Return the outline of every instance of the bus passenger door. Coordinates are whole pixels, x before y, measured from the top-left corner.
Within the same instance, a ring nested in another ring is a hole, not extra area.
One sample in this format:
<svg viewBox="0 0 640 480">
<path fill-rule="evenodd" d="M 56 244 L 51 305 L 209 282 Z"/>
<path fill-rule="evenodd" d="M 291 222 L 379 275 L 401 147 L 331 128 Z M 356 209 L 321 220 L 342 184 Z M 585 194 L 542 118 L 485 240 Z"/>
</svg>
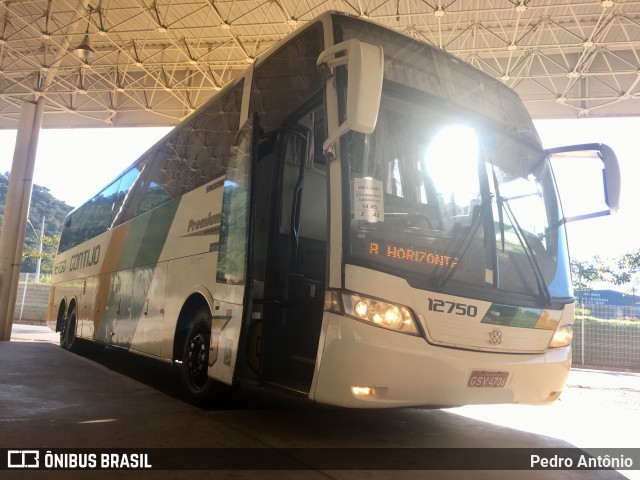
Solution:
<svg viewBox="0 0 640 480">
<path fill-rule="evenodd" d="M 254 311 L 261 309 L 262 324 L 260 377 L 263 382 L 305 394 L 309 392 L 314 372 L 323 312 L 326 268 L 327 212 L 327 177 L 321 149 L 324 138 L 324 118 L 319 107 L 284 126 L 278 133 L 263 139 L 258 149 L 258 160 L 255 166 L 253 261 Z"/>
</svg>

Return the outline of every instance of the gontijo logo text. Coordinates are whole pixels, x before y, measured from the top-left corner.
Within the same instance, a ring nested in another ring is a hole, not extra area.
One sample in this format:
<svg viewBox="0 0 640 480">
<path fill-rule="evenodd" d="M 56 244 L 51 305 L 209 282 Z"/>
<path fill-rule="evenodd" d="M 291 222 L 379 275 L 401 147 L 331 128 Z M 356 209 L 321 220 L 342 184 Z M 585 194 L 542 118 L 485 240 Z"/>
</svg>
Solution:
<svg viewBox="0 0 640 480">
<path fill-rule="evenodd" d="M 69 270 L 70 272 L 92 266 L 99 263 L 101 250 L 100 244 L 93 247 L 86 249 L 72 256 L 69 263 Z M 67 268 L 67 261 L 66 259 L 54 264 L 53 274 L 60 274 L 65 272 Z"/>
</svg>

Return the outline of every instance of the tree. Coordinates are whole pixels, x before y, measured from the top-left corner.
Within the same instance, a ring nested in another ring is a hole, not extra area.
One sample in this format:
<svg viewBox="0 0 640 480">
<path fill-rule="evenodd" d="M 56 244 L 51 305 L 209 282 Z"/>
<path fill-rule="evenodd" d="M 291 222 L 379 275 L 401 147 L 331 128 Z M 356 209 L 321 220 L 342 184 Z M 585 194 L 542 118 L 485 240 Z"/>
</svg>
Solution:
<svg viewBox="0 0 640 480">
<path fill-rule="evenodd" d="M 630 285 L 629 292 L 634 296 L 635 296 L 639 286 L 640 286 L 640 249 L 635 252 L 625 254 L 619 258 L 616 265 L 617 269 L 612 275 L 612 281 L 617 285 Z"/>
<path fill-rule="evenodd" d="M 585 290 L 589 290 L 594 282 L 608 280 L 611 275 L 611 270 L 605 266 L 602 260 L 597 255 L 592 262 L 573 259 L 571 261 L 572 285 L 573 283 L 574 290 L 579 292 L 579 302 L 583 304 Z"/>
<path fill-rule="evenodd" d="M 50 273 L 52 272 L 54 260 L 56 255 L 61 235 L 57 234 L 51 237 L 45 235 L 42 240 L 43 246 L 42 252 L 41 269 L 41 273 Z M 35 263 L 40 256 L 39 247 L 38 245 L 27 245 L 23 251 L 23 261 L 32 259 Z"/>
<path fill-rule="evenodd" d="M 72 207 L 52 195 L 48 188 L 33 184 L 29 214 L 31 225 L 27 225 L 25 231 L 24 252 L 32 252 L 27 255 L 23 253 L 23 260 L 20 271 L 31 273 L 35 271 L 40 237 L 40 226 L 45 216 L 45 227 L 44 238 L 52 242 L 59 237 L 65 219 Z M 0 174 L 0 227 L 2 223 L 10 173 Z M 51 272 L 51 262 L 47 263 L 45 255 L 41 268 L 42 273 Z M 57 249 L 57 242 L 54 242 L 55 246 L 50 248 Z M 45 251 L 43 241 L 43 252 Z M 35 255 L 32 254 L 35 249 Z"/>
</svg>

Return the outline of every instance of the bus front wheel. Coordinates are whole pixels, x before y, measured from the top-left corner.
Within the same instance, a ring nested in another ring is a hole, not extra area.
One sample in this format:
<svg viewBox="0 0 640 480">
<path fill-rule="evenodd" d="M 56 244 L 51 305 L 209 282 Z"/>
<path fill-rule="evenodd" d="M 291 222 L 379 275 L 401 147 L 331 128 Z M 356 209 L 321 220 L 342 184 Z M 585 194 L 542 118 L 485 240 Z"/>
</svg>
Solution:
<svg viewBox="0 0 640 480">
<path fill-rule="evenodd" d="M 182 386 L 190 402 L 203 407 L 210 401 L 217 383 L 208 377 L 208 361 L 211 332 L 210 321 L 211 316 L 207 307 L 198 310 L 188 331 L 183 348 L 181 374 Z"/>
</svg>

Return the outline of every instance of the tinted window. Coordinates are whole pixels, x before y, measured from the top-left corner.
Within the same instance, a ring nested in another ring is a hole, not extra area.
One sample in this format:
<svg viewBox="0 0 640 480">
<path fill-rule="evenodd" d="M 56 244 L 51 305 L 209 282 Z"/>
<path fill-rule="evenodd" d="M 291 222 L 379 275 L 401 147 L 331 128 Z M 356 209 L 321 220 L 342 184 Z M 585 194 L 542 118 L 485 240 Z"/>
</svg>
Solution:
<svg viewBox="0 0 640 480">
<path fill-rule="evenodd" d="M 119 207 L 117 195 L 121 180 L 118 179 L 103 190 L 91 200 L 83 205 L 70 215 L 65 223 L 60 242 L 59 251 L 62 252 L 92 238 L 105 232 L 110 228 L 113 218 Z"/>
<path fill-rule="evenodd" d="M 247 122 L 236 136 L 234 146 L 231 150 L 230 159 L 227 169 L 227 174 L 224 184 L 223 203 L 217 275 L 217 281 L 223 283 L 237 284 L 244 283 L 246 275 L 248 230 L 249 220 L 249 180 L 251 164 L 251 153 L 253 128 L 251 122 Z"/>
<path fill-rule="evenodd" d="M 71 248 L 77 244 L 78 232 L 78 228 L 80 216 L 80 210 L 77 210 L 68 216 L 65 222 L 64 228 L 63 228 L 59 245 L 59 252 L 63 252 Z"/>
<path fill-rule="evenodd" d="M 83 229 L 85 230 L 85 237 L 88 239 L 103 233 L 109 229 L 115 213 L 117 200 L 117 196 L 120 180 L 117 180 L 93 198 L 89 204 L 89 209 L 86 213 Z"/>
<path fill-rule="evenodd" d="M 202 112 L 182 128 L 175 130 L 166 142 L 143 155 L 133 168 L 124 173 L 121 177 L 68 217 L 61 236 L 59 253 L 106 231 L 110 228 L 153 209 L 225 174 L 229 160 L 231 148 L 238 130 L 244 82 L 240 82 L 222 98 L 204 108 Z"/>
<path fill-rule="evenodd" d="M 139 199 L 134 215 L 139 215 L 205 184 L 225 174 L 230 154 L 230 149 L 239 128 L 240 112 L 244 82 L 240 82 L 218 101 L 205 107 L 202 113 L 174 133 L 166 142 L 143 157 L 137 166 L 144 172 L 136 195 Z"/>
<path fill-rule="evenodd" d="M 140 171 L 136 166 L 125 173 L 120 180 L 114 206 L 114 212 L 112 220 L 111 227 L 115 226 L 122 222 L 126 216 L 132 201 L 130 193 L 135 190 L 134 186 L 139 178 L 140 176 Z"/>
<path fill-rule="evenodd" d="M 316 66 L 316 61 L 323 48 L 323 34 L 321 24 L 317 24 L 293 40 L 256 68 L 251 97 L 250 110 L 258 114 L 261 128 L 268 132 L 280 127 L 283 121 L 292 114 L 294 110 L 307 101 L 316 93 L 321 90 L 323 85 L 322 78 Z"/>
</svg>

